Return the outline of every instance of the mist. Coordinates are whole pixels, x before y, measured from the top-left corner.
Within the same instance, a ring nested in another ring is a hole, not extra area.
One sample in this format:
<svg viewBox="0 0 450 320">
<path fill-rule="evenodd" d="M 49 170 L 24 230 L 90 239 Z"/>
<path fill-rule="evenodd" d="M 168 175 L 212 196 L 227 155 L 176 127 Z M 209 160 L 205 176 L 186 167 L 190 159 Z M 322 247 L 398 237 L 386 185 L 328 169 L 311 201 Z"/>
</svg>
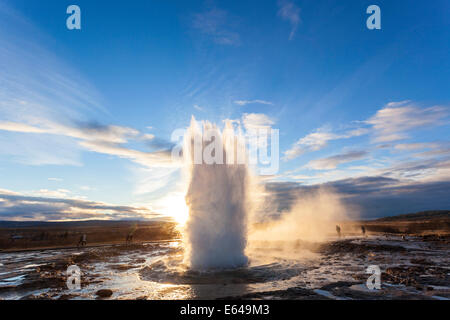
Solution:
<svg viewBox="0 0 450 320">
<path fill-rule="evenodd" d="M 340 195 L 330 188 L 322 187 L 300 195 L 294 201 L 292 207 L 271 219 L 266 219 L 262 222 L 255 222 L 252 226 L 249 237 L 250 241 L 287 241 L 304 240 L 318 242 L 324 241 L 331 236 L 336 235 L 336 225 L 348 220 L 354 217 L 356 212 L 354 208 L 350 208 L 343 203 Z M 265 211 L 270 207 L 277 207 L 274 205 L 265 203 Z"/>
</svg>

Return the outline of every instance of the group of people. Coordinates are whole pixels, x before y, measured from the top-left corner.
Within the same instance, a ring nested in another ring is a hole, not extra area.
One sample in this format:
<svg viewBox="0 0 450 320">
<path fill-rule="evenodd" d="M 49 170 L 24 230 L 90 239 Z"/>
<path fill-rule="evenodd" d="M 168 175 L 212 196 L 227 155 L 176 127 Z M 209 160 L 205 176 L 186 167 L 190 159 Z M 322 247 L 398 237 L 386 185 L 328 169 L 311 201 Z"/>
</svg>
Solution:
<svg viewBox="0 0 450 320">
<path fill-rule="evenodd" d="M 338 235 L 339 239 L 341 236 L 341 227 L 338 225 L 336 225 L 336 231 Z M 362 225 L 361 227 L 361 231 L 363 236 L 366 236 L 366 230 L 365 226 Z"/>
<path fill-rule="evenodd" d="M 87 236 L 88 235 L 85 234 L 81 235 L 79 241 L 77 245 L 78 249 L 80 247 L 83 247 L 87 245 Z M 129 244 L 133 242 L 133 233 L 128 233 L 126 237 L 126 244 Z"/>
</svg>

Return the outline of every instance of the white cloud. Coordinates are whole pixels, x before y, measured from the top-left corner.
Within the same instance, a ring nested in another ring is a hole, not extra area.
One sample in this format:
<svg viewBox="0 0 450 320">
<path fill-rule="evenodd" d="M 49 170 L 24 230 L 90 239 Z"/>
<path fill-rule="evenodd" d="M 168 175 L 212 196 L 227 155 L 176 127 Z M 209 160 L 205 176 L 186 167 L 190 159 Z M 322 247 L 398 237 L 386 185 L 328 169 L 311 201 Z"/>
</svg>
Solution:
<svg viewBox="0 0 450 320">
<path fill-rule="evenodd" d="M 20 193 L 5 189 L 1 189 L 0 187 L 0 194 L 9 195 L 20 195 Z"/>
<path fill-rule="evenodd" d="M 391 102 L 387 106 L 380 110 L 372 117 L 365 122 L 373 127 L 375 137 L 374 142 L 388 142 L 405 139 L 409 137 L 407 132 L 417 128 L 433 126 L 441 124 L 443 119 L 448 115 L 446 108 L 437 106 L 421 109 L 412 104 L 407 101 L 404 101 L 399 103 Z"/>
<path fill-rule="evenodd" d="M 405 101 L 391 102 L 387 103 L 386 105 L 387 107 L 391 107 L 393 108 L 401 106 L 407 104 L 411 102 L 410 100 L 403 100 Z"/>
<path fill-rule="evenodd" d="M 273 103 L 269 101 L 261 100 L 255 99 L 257 100 L 238 100 L 234 101 L 234 103 L 240 105 L 240 106 L 244 106 L 250 104 L 260 104 L 269 105 L 273 105 Z"/>
<path fill-rule="evenodd" d="M 270 117 L 265 114 L 259 113 L 245 113 L 242 118 L 243 123 L 245 128 L 248 130 L 250 129 L 267 128 L 268 128 L 275 123 L 274 122 Z"/>
<path fill-rule="evenodd" d="M 286 0 L 279 0 L 278 5 L 279 9 L 277 14 L 282 19 L 289 22 L 291 25 L 291 31 L 289 36 L 289 40 L 292 40 L 297 30 L 298 26 L 300 22 L 300 8 L 298 8 L 294 2 Z"/>
<path fill-rule="evenodd" d="M 58 198 L 62 198 L 66 197 L 71 193 L 69 190 L 65 189 L 50 190 L 46 189 L 39 189 L 41 190 L 31 192 L 32 195 L 33 193 L 33 196 L 40 197 Z"/>
<path fill-rule="evenodd" d="M 0 130 L 13 132 L 32 133 L 47 133 L 45 129 L 43 129 L 31 126 L 26 124 L 11 122 L 0 122 Z"/>
<path fill-rule="evenodd" d="M 370 129 L 366 128 L 359 128 L 351 130 L 347 133 L 347 137 L 356 137 L 368 134 L 369 132 L 370 134 Z"/>
<path fill-rule="evenodd" d="M 148 140 L 146 141 L 150 140 L 152 140 L 156 137 L 155 136 L 154 134 L 143 134 L 141 137 L 142 140 Z"/>
</svg>

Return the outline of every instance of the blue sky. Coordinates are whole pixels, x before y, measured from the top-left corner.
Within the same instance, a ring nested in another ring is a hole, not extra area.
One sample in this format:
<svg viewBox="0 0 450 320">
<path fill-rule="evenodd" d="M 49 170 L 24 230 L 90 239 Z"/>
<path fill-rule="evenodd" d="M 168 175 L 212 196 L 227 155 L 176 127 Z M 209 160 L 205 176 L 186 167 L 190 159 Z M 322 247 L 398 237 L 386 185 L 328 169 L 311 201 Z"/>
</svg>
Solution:
<svg viewBox="0 0 450 320">
<path fill-rule="evenodd" d="M 67 219 L 147 217 L 164 211 L 167 203 L 183 197 L 178 188 L 179 170 L 167 160 L 172 130 L 188 126 L 191 117 L 221 123 L 225 119 L 265 121 L 280 131 L 280 170 L 270 183 L 294 183 L 302 187 L 351 181 L 355 186 L 367 184 L 366 177 L 378 178 L 382 190 L 395 190 L 396 203 L 373 212 L 372 216 L 427 209 L 448 209 L 450 204 L 446 193 L 440 201 L 427 196 L 437 184 L 450 182 L 449 100 L 450 4 L 447 0 L 425 1 L 303 1 L 298 0 L 236 1 L 37 1 L 15 0 L 1 2 L 0 10 L 0 219 L 51 220 Z M 81 8 L 82 30 L 68 30 L 66 8 L 75 3 Z M 368 30 L 366 8 L 375 3 L 381 8 L 382 30 Z M 411 208 L 406 193 L 418 201 Z"/>
</svg>

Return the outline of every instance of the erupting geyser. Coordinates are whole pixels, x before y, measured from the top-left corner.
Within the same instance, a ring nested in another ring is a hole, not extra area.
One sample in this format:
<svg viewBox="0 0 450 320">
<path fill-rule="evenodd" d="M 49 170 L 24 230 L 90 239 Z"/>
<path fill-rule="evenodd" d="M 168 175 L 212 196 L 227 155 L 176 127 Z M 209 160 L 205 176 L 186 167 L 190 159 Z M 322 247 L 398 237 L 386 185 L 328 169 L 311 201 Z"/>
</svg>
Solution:
<svg viewBox="0 0 450 320">
<path fill-rule="evenodd" d="M 232 123 L 227 121 L 222 132 L 214 125 L 204 121 L 202 130 L 193 118 L 190 127 L 185 137 L 183 151 L 189 173 L 189 184 L 186 196 L 186 201 L 189 208 L 189 218 L 186 226 L 186 230 L 189 264 L 192 269 L 233 268 L 246 265 L 248 261 L 245 252 L 247 241 L 247 198 L 248 168 L 246 158 L 245 142 L 241 134 L 235 134 Z"/>
</svg>

